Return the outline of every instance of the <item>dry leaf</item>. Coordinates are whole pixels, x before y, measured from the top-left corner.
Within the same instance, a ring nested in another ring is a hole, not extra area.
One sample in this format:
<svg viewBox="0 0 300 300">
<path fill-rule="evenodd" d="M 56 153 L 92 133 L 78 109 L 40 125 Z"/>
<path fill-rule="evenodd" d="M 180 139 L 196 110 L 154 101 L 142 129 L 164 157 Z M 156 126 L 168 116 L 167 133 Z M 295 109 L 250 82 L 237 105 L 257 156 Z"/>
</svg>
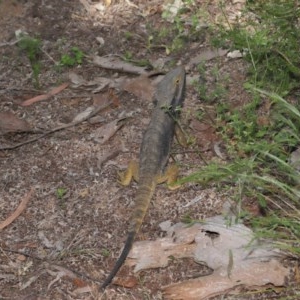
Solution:
<svg viewBox="0 0 300 300">
<path fill-rule="evenodd" d="M 26 259 L 26 256 L 22 255 L 18 255 L 16 259 L 19 261 L 23 261 L 22 262 L 26 261 L 27 257 Z"/>
<path fill-rule="evenodd" d="M 90 193 L 89 188 L 85 188 L 79 191 L 79 196 L 83 198 L 86 198 L 89 194 Z"/>
<path fill-rule="evenodd" d="M 32 105 L 32 104 L 40 101 L 49 99 L 52 96 L 57 94 L 66 88 L 70 84 L 66 83 L 64 83 L 59 86 L 51 90 L 46 94 L 40 95 L 27 100 L 22 103 L 21 106 L 27 106 Z"/>
<path fill-rule="evenodd" d="M 205 61 L 206 61 L 219 57 L 226 55 L 228 52 L 228 50 L 220 49 L 214 49 L 209 48 L 205 49 L 202 49 L 200 54 L 192 58 L 190 62 L 191 65 L 197 65 L 202 62 Z"/>
<path fill-rule="evenodd" d="M 101 90 L 110 84 L 113 80 L 110 79 L 106 77 L 97 77 L 90 81 L 85 80 L 82 76 L 77 74 L 73 72 L 70 72 L 68 76 L 70 81 L 71 81 L 73 87 L 88 86 L 99 86 L 97 89 Z"/>
<path fill-rule="evenodd" d="M 93 105 L 96 106 L 103 105 L 109 102 L 111 102 L 113 107 L 115 107 L 115 108 L 120 106 L 120 100 L 119 98 L 112 88 L 109 89 L 109 90 L 103 93 L 93 95 Z"/>
<path fill-rule="evenodd" d="M 291 152 L 289 160 L 290 165 L 299 172 L 300 170 L 300 148 L 298 147 L 295 151 Z"/>
<path fill-rule="evenodd" d="M 47 269 L 47 273 L 48 273 L 52 276 L 56 276 L 48 285 L 48 289 L 50 289 L 52 285 L 63 278 L 71 279 L 74 284 L 79 288 L 81 288 L 87 285 L 87 283 L 83 280 L 82 280 L 74 273 L 70 270 L 64 267 L 57 265 L 51 265 L 49 269 Z M 54 269 L 55 271 L 52 270 Z"/>
<path fill-rule="evenodd" d="M 265 116 L 258 116 L 257 119 L 257 125 L 258 123 L 259 127 L 264 126 L 268 126 L 270 125 L 270 121 L 271 121 L 269 117 Z"/>
<path fill-rule="evenodd" d="M 93 95 L 93 105 L 96 106 L 101 105 L 105 103 L 109 102 L 109 95 L 108 91 L 106 92 Z"/>
<path fill-rule="evenodd" d="M 120 100 L 116 93 L 115 93 L 113 89 L 109 89 L 109 98 L 112 102 L 113 107 L 116 108 L 120 106 Z"/>
<path fill-rule="evenodd" d="M 222 143 L 222 141 L 217 141 L 213 143 L 213 147 L 212 148 L 214 152 L 220 159 L 225 160 L 227 159 L 226 152 Z"/>
<path fill-rule="evenodd" d="M 80 287 L 74 290 L 73 293 L 77 294 L 81 295 L 79 294 L 88 293 L 93 293 L 94 291 L 93 287 L 88 285 L 89 286 Z"/>
<path fill-rule="evenodd" d="M 132 276 L 128 276 L 124 277 L 119 277 L 114 280 L 113 284 L 116 285 L 121 286 L 127 288 L 132 288 L 138 284 L 138 281 L 136 277 Z"/>
<path fill-rule="evenodd" d="M 201 148 L 205 150 L 210 149 L 212 143 L 216 142 L 218 140 L 218 136 L 217 136 L 215 127 L 210 124 L 206 122 L 201 122 L 195 119 L 191 122 L 190 126 L 193 131 L 193 136 L 196 138 L 197 142 L 201 147 Z"/>
<path fill-rule="evenodd" d="M 89 119 L 89 123 L 92 124 L 98 123 L 103 121 L 105 119 L 101 116 L 90 117 L 91 115 L 95 114 L 95 111 L 99 108 L 107 109 L 110 106 L 114 105 L 114 99 L 105 98 L 105 101 L 101 101 L 103 103 L 100 103 L 100 101 L 95 101 L 94 102 L 93 106 L 88 107 L 83 111 L 77 114 L 73 119 L 71 123 L 80 123 L 84 121 Z"/>
<path fill-rule="evenodd" d="M 106 87 L 119 89 L 121 85 L 126 78 L 127 77 L 122 76 L 121 77 L 115 78 L 110 78 L 98 77 L 96 78 L 92 81 L 90 83 L 97 86 L 97 87 L 92 90 L 92 93 L 97 93 L 101 91 L 106 88 Z"/>
<path fill-rule="evenodd" d="M 9 112 L 0 112 L 0 134 L 5 134 L 11 132 L 24 132 L 32 130 L 30 125 L 27 121 L 17 118 L 13 113 Z"/>
<path fill-rule="evenodd" d="M 163 9 L 166 13 L 165 12 L 164 18 L 171 23 L 173 23 L 175 18 L 177 15 L 179 11 L 183 6 L 184 5 L 182 0 L 173 0 L 169 1 L 165 1 L 165 4 L 163 5 Z"/>
<path fill-rule="evenodd" d="M 230 52 L 228 52 L 227 57 L 230 58 L 234 59 L 235 58 L 241 58 L 246 55 L 239 50 L 234 50 Z"/>
<path fill-rule="evenodd" d="M 20 216 L 20 215 L 25 209 L 31 197 L 34 192 L 34 188 L 31 188 L 31 189 L 27 195 L 22 199 L 19 205 L 12 215 L 6 219 L 6 220 L 1 223 L 0 224 L 0 230 L 4 229 L 6 227 L 10 224 L 16 219 Z"/>
<path fill-rule="evenodd" d="M 300 283 L 300 269 L 299 262 L 298 262 L 295 268 L 295 280 L 299 285 Z"/>
<path fill-rule="evenodd" d="M 78 87 L 82 85 L 85 85 L 86 84 L 86 80 L 80 75 L 77 74 L 73 72 L 69 72 L 68 76 L 70 81 L 71 82 L 73 87 Z"/>
<path fill-rule="evenodd" d="M 97 77 L 90 81 L 85 80 L 82 76 L 77 74 L 73 72 L 69 72 L 69 79 L 72 83 L 72 87 L 77 88 L 81 86 L 88 87 L 94 87 L 90 89 L 92 93 L 97 93 L 101 91 L 107 87 L 107 86 L 114 87 L 118 87 L 119 85 L 118 80 L 112 79 L 105 77 Z"/>
<path fill-rule="evenodd" d="M 134 94 L 137 98 L 151 102 L 153 98 L 154 90 L 154 88 L 148 76 L 142 75 L 138 77 L 128 81 L 123 84 L 122 88 L 128 92 Z"/>
<path fill-rule="evenodd" d="M 145 67 L 141 67 L 135 66 L 129 63 L 125 62 L 118 57 L 114 56 L 107 56 L 103 57 L 97 56 L 93 56 L 93 63 L 103 68 L 111 70 L 133 74 L 139 74 L 137 75 L 147 74 L 146 68 Z"/>
<path fill-rule="evenodd" d="M 79 288 L 81 288 L 87 286 L 87 282 L 77 277 L 78 278 L 73 278 L 73 280 L 72 280 L 74 285 Z"/>
<path fill-rule="evenodd" d="M 122 118 L 113 121 L 107 124 L 106 124 L 99 128 L 94 131 L 91 135 L 92 139 L 98 143 L 103 144 L 111 138 L 124 124 L 122 121 L 126 118 Z"/>
<path fill-rule="evenodd" d="M 95 6 L 90 4 L 88 0 L 79 0 L 79 1 L 83 6 L 86 10 L 88 14 L 92 17 L 97 13 L 96 7 Z M 99 3 L 99 4 L 103 5 L 100 3 Z"/>
<path fill-rule="evenodd" d="M 108 150 L 104 153 L 97 155 L 97 167 L 98 169 L 102 169 L 103 164 L 117 156 L 122 150 L 123 152 L 123 145 L 118 148 L 113 150 L 113 149 Z"/>
<path fill-rule="evenodd" d="M 26 289 L 27 288 L 33 283 L 36 281 L 37 281 L 38 278 L 45 273 L 47 272 L 44 270 L 43 270 L 36 275 L 32 276 L 25 282 L 20 285 L 19 289 L 22 290 Z"/>
<path fill-rule="evenodd" d="M 77 114 L 73 119 L 71 123 L 79 123 L 85 120 L 95 111 L 95 107 L 93 106 L 91 106 L 87 108 L 83 111 Z"/>
</svg>

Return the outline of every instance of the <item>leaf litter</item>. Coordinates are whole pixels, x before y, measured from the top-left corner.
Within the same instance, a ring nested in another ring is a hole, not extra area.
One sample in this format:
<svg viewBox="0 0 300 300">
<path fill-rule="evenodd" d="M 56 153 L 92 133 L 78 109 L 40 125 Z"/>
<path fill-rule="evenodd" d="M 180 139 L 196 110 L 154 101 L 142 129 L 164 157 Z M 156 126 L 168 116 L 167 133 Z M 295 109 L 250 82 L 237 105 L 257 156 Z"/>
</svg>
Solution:
<svg viewBox="0 0 300 300">
<path fill-rule="evenodd" d="M 164 287 L 164 291 L 165 299 L 193 299 L 198 300 L 207 299 L 213 296 L 225 294 L 239 286 L 245 286 L 250 289 L 269 284 L 276 286 L 285 286 L 285 279 L 289 274 L 291 269 L 285 266 L 279 261 L 286 256 L 271 242 L 267 241 L 257 240 L 252 230 L 241 224 L 237 224 L 229 225 L 229 221 L 222 216 L 207 218 L 203 224 L 197 223 L 190 227 L 182 223 L 175 224 L 167 230 L 167 237 L 161 238 L 154 241 L 143 241 L 135 243 L 129 257 L 127 264 L 135 266 L 134 271 L 137 272 L 151 268 L 162 268 L 167 266 L 170 261 L 170 257 L 177 259 L 192 257 L 197 264 L 203 264 L 214 270 L 211 275 L 181 282 Z"/>
<path fill-rule="evenodd" d="M 147 70 L 144 68 L 132 66 L 117 59 L 108 59 L 105 57 L 102 59 L 95 59 L 96 64 L 111 71 L 133 74 L 143 76 L 135 78 L 129 83 L 134 87 L 126 86 L 125 81 L 129 81 L 127 77 L 112 78 L 112 79 L 104 77 L 95 77 L 95 80 L 87 81 L 83 79 L 84 76 L 78 77 L 72 75 L 70 78 L 74 88 L 83 87 L 93 93 L 97 93 L 106 89 L 107 88 L 112 88 L 121 89 L 124 83 L 124 90 L 128 90 L 127 91 L 142 98 L 149 99 L 151 92 L 147 92 L 146 96 L 139 94 L 139 89 L 143 89 L 146 90 L 146 86 L 149 79 L 146 74 L 148 74 Z M 178 297 L 182 293 L 182 299 L 189 299 L 188 296 L 191 290 L 195 289 L 195 293 L 199 293 L 199 288 L 204 282 L 204 287 L 201 288 L 208 293 L 206 286 L 212 288 L 211 294 L 214 290 L 217 295 L 222 293 L 213 289 L 215 288 L 209 286 L 209 284 L 218 282 L 218 279 L 221 284 L 224 280 L 226 286 L 229 290 L 233 286 L 228 283 L 233 281 L 240 273 L 241 271 L 236 267 L 244 264 L 239 261 L 239 250 L 231 246 L 227 248 L 222 249 L 223 246 L 218 244 L 218 249 L 224 252 L 223 259 L 219 259 L 218 263 L 215 267 L 214 277 L 208 276 L 207 283 L 204 279 L 195 281 L 195 285 L 192 285 L 191 280 L 182 282 L 182 286 L 175 285 L 167 286 L 165 289 L 165 297 L 171 297 L 172 293 L 176 292 Z M 167 251 L 173 255 L 182 255 L 183 259 L 187 255 L 191 256 L 197 261 L 205 261 L 207 258 L 201 256 L 202 251 L 207 253 L 213 250 L 212 240 L 209 236 L 205 250 L 200 248 L 200 253 L 195 251 L 197 243 L 201 243 L 201 238 L 206 238 L 199 234 L 200 230 L 198 228 L 196 233 L 186 234 L 188 229 L 184 226 L 180 227 L 182 231 L 181 233 L 173 228 L 170 232 L 173 230 L 173 234 L 175 234 L 176 240 L 173 239 L 167 240 Z M 118 122 L 124 121 L 120 118 L 107 123 L 107 128 L 103 127 L 99 132 L 100 138 L 99 142 L 103 143 L 113 136 L 120 128 Z M 63 125 L 63 127 L 55 127 L 53 132 L 66 128 L 69 126 L 74 126 L 73 122 L 83 122 L 87 118 L 91 120 L 90 112 L 91 114 L 93 110 L 92 107 L 87 107 L 89 108 L 82 109 L 73 120 L 71 123 Z M 64 277 L 68 277 L 68 272 L 61 270 L 50 270 L 52 271 L 47 273 L 56 278 L 48 282 L 48 287 L 54 290 L 58 287 Z M 99 161 L 99 167 L 102 167 L 105 162 L 114 157 L 121 151 L 125 151 L 123 147 L 120 147 L 117 151 L 110 156 L 110 149 L 102 155 L 96 157 Z M 221 56 L 219 53 L 213 53 L 209 51 L 203 55 L 194 60 L 195 63 L 212 59 Z M 213 239 L 213 245 L 215 246 L 218 241 L 218 237 L 222 237 L 224 234 L 218 226 L 211 227 L 213 228 L 205 227 L 206 232 L 218 232 L 217 238 Z M 29 286 L 38 279 L 40 275 L 45 274 L 42 272 L 37 275 L 32 277 L 25 286 L 20 284 L 22 290 Z M 155 268 L 160 267 L 164 264 L 168 264 L 170 257 L 166 260 L 163 252 L 163 254 L 155 267 Z M 92 291 L 92 287 L 85 287 L 80 291 L 80 287 L 78 290 L 78 294 Z M 76 290 L 72 292 L 68 290 L 66 293 L 69 298 L 76 298 L 74 294 Z M 214 132 L 210 132 L 208 138 L 214 141 Z M 43 97 L 34 99 L 32 103 L 36 100 L 43 100 L 44 95 L 40 95 Z M 83 210 L 76 214 L 78 217 L 85 212 Z M 157 245 L 162 248 L 159 238 L 156 242 L 160 242 Z M 214 262 L 206 261 L 212 266 L 214 266 Z M 186 294 L 181 292 L 186 286 Z M 191 229 L 191 233 L 195 229 L 196 224 Z M 98 123 L 106 121 L 105 119 L 100 120 Z M 25 128 L 24 124 L 18 127 Z M 87 3 L 87 1 L 81 1 L 81 3 Z M 101 197 L 101 205 L 103 205 L 102 200 L 105 203 Z M 58 229 L 61 224 L 57 224 Z M 90 204 L 88 202 L 86 209 Z M 251 264 L 249 270 L 253 267 Z M 49 132 L 45 134 L 45 136 L 50 133 Z M 14 149 L 14 147 L 6 149 Z M 92 198 L 92 194 L 91 196 L 86 198 Z M 100 209 L 100 213 L 104 211 Z M 254 257 L 252 261 L 256 261 Z M 145 263 L 146 267 L 149 263 Z M 175 2 L 180 4 L 180 1 Z M 76 226 L 77 219 L 74 225 Z M 143 263 L 141 268 L 144 268 Z M 73 280 L 76 280 L 75 275 Z M 131 281 L 136 283 L 136 280 Z M 250 281 L 244 284 L 251 283 Z M 116 221 L 117 217 L 113 220 Z M 97 125 L 97 122 L 93 123 Z M 89 201 L 90 199 L 84 199 Z M 109 216 L 111 218 L 111 212 Z M 199 238 L 199 241 L 195 238 Z M 261 265 L 263 262 L 259 262 Z M 103 272 L 102 268 L 100 272 Z M 132 286 L 129 283 L 128 286 Z M 199 136 L 203 133 L 202 131 Z M 85 238 L 88 239 L 87 235 Z M 101 216 L 105 219 L 105 217 Z M 149 256 L 151 258 L 150 253 Z"/>
<path fill-rule="evenodd" d="M 61 130 L 64 130 L 77 125 L 87 120 L 98 113 L 100 111 L 104 109 L 109 106 L 112 102 L 108 102 L 101 106 L 94 107 L 94 106 L 86 108 L 85 111 L 82 112 L 75 116 L 72 122 L 58 126 L 38 136 L 19 143 L 11 146 L 5 146 L 0 148 L 0 150 L 12 150 L 27 144 L 32 143 L 51 134 Z"/>
</svg>

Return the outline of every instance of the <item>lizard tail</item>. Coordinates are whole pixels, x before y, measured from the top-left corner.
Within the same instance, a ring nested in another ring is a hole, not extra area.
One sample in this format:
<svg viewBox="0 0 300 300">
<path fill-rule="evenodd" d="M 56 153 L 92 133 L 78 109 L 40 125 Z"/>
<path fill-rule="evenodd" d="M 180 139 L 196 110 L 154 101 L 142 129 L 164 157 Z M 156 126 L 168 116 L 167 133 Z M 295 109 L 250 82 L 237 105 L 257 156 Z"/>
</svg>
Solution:
<svg viewBox="0 0 300 300">
<path fill-rule="evenodd" d="M 122 252 L 108 277 L 106 279 L 101 286 L 101 289 L 105 289 L 111 282 L 123 264 L 127 257 L 131 249 L 136 233 L 134 232 L 129 232 L 127 238 L 125 245 Z"/>
<path fill-rule="evenodd" d="M 132 247 L 135 237 L 139 230 L 147 211 L 157 183 L 153 181 L 149 184 L 144 184 L 139 187 L 137 191 L 136 202 L 136 206 L 132 215 L 128 233 L 125 245 L 120 255 L 111 272 L 101 286 L 101 289 L 105 289 L 111 282 L 125 261 Z"/>
</svg>

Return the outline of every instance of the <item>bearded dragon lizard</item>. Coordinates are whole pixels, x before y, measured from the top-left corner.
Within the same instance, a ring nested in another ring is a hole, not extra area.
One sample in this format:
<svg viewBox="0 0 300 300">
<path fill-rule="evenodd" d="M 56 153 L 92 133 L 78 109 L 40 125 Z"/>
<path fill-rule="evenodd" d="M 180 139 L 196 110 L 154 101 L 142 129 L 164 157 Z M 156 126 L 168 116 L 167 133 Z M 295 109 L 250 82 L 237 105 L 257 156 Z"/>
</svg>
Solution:
<svg viewBox="0 0 300 300">
<path fill-rule="evenodd" d="M 130 163 L 126 172 L 120 176 L 120 183 L 128 186 L 132 178 L 138 181 L 138 187 L 135 198 L 135 207 L 130 220 L 127 238 L 125 245 L 114 267 L 102 285 L 102 289 L 105 289 L 111 282 L 125 261 L 133 245 L 134 239 L 140 228 L 149 206 L 157 184 L 167 182 L 170 189 L 175 187 L 171 185 L 176 181 L 178 171 L 176 166 L 170 167 L 164 172 L 169 157 L 170 149 L 175 130 L 176 120 L 178 119 L 185 95 L 185 71 L 183 67 L 179 66 L 165 75 L 165 76 L 158 85 L 154 98 L 155 107 L 152 114 L 150 122 L 144 134 L 140 150 L 139 165 L 134 162 Z"/>
</svg>

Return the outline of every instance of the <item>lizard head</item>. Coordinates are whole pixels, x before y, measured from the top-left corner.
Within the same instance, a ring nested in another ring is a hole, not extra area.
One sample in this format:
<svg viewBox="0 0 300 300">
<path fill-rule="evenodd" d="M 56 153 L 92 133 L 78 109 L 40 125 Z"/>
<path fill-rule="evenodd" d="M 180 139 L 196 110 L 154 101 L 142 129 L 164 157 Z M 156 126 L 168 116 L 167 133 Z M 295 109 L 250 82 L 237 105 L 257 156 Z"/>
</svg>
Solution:
<svg viewBox="0 0 300 300">
<path fill-rule="evenodd" d="M 186 76 L 184 67 L 182 66 L 180 66 L 173 70 L 174 73 L 172 78 L 173 84 L 172 82 L 173 90 L 173 99 L 171 104 L 174 110 L 177 107 L 182 107 L 185 95 Z"/>
<path fill-rule="evenodd" d="M 178 111 L 179 111 L 183 104 L 185 91 L 185 78 L 186 76 L 184 66 L 180 66 L 167 73 L 160 83 L 158 85 L 155 96 L 156 103 L 155 104 L 170 113 L 177 115 Z"/>
</svg>

